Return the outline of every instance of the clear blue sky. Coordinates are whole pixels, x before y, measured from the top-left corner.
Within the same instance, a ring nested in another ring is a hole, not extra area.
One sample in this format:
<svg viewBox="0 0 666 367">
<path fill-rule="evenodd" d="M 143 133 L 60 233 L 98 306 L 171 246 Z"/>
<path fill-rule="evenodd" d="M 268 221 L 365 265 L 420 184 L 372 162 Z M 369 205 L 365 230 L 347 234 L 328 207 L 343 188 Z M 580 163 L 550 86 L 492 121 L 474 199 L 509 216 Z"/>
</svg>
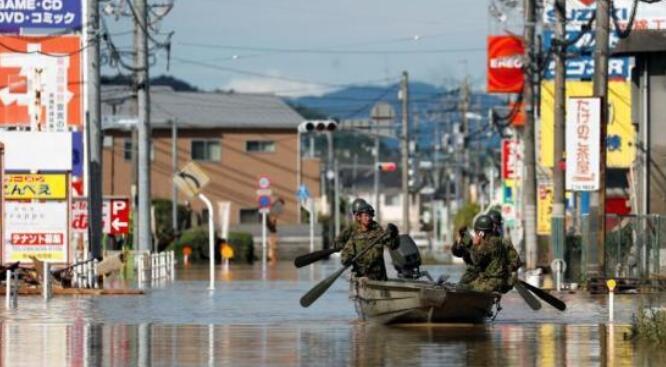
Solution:
<svg viewBox="0 0 666 367">
<path fill-rule="evenodd" d="M 475 86 L 484 84 L 485 38 L 488 32 L 487 0 L 425 0 L 176 0 L 175 7 L 162 23 L 161 31 L 174 31 L 171 66 L 169 74 L 186 80 L 204 89 L 231 88 L 241 91 L 269 91 L 290 95 L 319 94 L 338 85 L 371 81 L 375 84 L 384 84 L 383 80 L 397 81 L 402 70 L 408 70 L 412 79 L 440 85 L 461 80 L 467 70 Z M 129 29 L 128 23 L 107 17 L 107 22 L 115 32 Z M 131 35 L 118 35 L 113 39 L 121 46 L 130 46 Z M 167 72 L 162 59 L 152 70 L 152 76 Z"/>
</svg>

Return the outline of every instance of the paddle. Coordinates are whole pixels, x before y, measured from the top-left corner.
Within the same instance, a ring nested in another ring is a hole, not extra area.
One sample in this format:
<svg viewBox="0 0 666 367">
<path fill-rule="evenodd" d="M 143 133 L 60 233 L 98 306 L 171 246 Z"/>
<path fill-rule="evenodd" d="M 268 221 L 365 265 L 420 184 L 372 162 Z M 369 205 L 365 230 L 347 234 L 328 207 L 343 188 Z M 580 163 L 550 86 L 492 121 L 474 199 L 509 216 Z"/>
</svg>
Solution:
<svg viewBox="0 0 666 367">
<path fill-rule="evenodd" d="M 539 288 L 532 285 L 521 280 L 519 283 L 535 294 L 535 295 L 555 308 L 561 311 L 566 311 L 566 304 L 559 299 L 553 296 L 549 293 Z"/>
<path fill-rule="evenodd" d="M 383 236 L 374 241 L 355 256 L 346 265 L 320 282 L 311 289 L 299 300 L 302 307 L 308 307 L 316 301 L 335 281 L 338 277 L 361 257 L 376 245 L 376 244 L 385 239 Z"/>
<path fill-rule="evenodd" d="M 541 308 L 541 304 L 538 299 L 537 299 L 519 282 L 514 285 L 519 294 L 532 310 L 540 310 Z"/>
<path fill-rule="evenodd" d="M 340 250 L 337 249 L 330 248 L 332 249 L 326 249 L 317 251 L 299 256 L 295 258 L 294 263 L 295 267 L 300 268 L 311 264 L 315 262 L 323 259 Z"/>
</svg>

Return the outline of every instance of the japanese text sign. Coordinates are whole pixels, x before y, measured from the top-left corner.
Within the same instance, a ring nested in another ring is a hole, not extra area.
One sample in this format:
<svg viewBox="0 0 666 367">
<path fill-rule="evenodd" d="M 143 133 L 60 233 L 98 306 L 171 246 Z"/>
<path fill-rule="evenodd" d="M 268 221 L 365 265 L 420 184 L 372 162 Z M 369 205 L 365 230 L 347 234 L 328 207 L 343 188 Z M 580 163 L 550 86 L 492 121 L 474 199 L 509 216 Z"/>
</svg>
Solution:
<svg viewBox="0 0 666 367">
<path fill-rule="evenodd" d="M 104 234 L 119 235 L 129 234 L 130 204 L 129 198 L 105 198 L 103 202 L 102 213 L 102 226 Z M 73 232 L 86 234 L 89 225 L 88 208 L 88 202 L 84 199 L 80 199 L 72 201 L 71 222 L 71 227 Z"/>
<path fill-rule="evenodd" d="M 5 216 L 5 246 L 3 252 L 3 262 L 24 261 L 30 261 L 30 256 L 34 256 L 43 261 L 56 262 L 67 262 L 68 237 L 67 233 L 68 217 L 67 212 L 68 206 L 66 201 L 33 202 L 17 201 L 7 201 Z"/>
<path fill-rule="evenodd" d="M 566 190 L 581 191 L 593 191 L 599 189 L 600 149 L 600 99 L 592 97 L 570 97 L 567 102 L 566 131 Z"/>
<path fill-rule="evenodd" d="M 7 33 L 16 33 L 23 29 L 31 28 L 46 29 L 67 29 L 76 30 L 81 28 L 81 16 L 82 0 L 0 0 L 0 32 Z"/>
<path fill-rule="evenodd" d="M 65 174 L 7 174 L 4 178 L 4 182 L 3 186 L 5 198 L 11 200 L 28 200 L 32 199 L 51 200 L 61 200 L 67 198 L 67 180 Z"/>
<path fill-rule="evenodd" d="M 518 141 L 510 139 L 503 139 L 502 142 L 501 158 L 502 162 L 501 176 L 503 180 L 512 180 L 521 178 L 522 162 L 522 146 Z"/>
</svg>

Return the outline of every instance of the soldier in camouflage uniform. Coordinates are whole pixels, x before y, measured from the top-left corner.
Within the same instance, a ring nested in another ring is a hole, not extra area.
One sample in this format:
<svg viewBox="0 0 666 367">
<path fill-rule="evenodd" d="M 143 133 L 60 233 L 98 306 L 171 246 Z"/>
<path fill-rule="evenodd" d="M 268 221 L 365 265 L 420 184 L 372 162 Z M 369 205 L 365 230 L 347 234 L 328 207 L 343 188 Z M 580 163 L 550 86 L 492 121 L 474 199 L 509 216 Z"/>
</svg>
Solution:
<svg viewBox="0 0 666 367">
<path fill-rule="evenodd" d="M 364 199 L 358 198 L 352 202 L 351 208 L 353 219 L 352 223 L 342 230 L 339 234 L 335 239 L 333 244 L 333 248 L 338 251 L 340 251 L 358 228 L 360 219 L 357 213 L 359 209 L 363 206 L 368 204 Z M 374 210 L 372 214 L 374 217 Z"/>
<path fill-rule="evenodd" d="M 494 229 L 492 219 L 487 215 L 482 215 L 475 221 L 474 228 L 476 233 L 473 239 L 473 243 L 472 250 L 470 255 L 472 263 L 479 268 L 479 275 L 466 287 L 481 292 L 504 292 L 508 287 L 508 279 L 510 275 L 508 269 L 506 251 L 501 239 L 493 234 Z"/>
<path fill-rule="evenodd" d="M 522 263 L 518 253 L 512 243 L 509 237 L 503 236 L 503 221 L 501 213 L 496 210 L 489 210 L 488 215 L 492 221 L 495 228 L 494 231 L 494 235 L 498 236 L 502 240 L 502 244 L 505 250 L 507 266 L 510 276 L 508 279 L 507 288 L 503 293 L 505 293 L 512 289 L 518 280 L 517 276 L 517 272 Z"/>
<path fill-rule="evenodd" d="M 359 218 L 357 230 L 352 234 L 342 250 L 341 255 L 341 262 L 346 265 L 359 253 L 374 243 L 372 249 L 367 252 L 353 264 L 352 273 L 357 277 L 367 277 L 373 280 L 386 280 L 387 278 L 383 254 L 384 246 L 395 249 L 399 246 L 399 242 L 397 230 L 389 230 L 385 231 L 372 219 L 374 215 L 374 209 L 366 203 L 359 206 L 355 215 Z M 392 224 L 388 228 L 396 228 Z"/>
<path fill-rule="evenodd" d="M 469 285 L 472 281 L 478 277 L 479 273 L 479 268 L 473 264 L 471 259 L 472 243 L 472 238 L 466 226 L 458 229 L 458 236 L 451 249 L 453 257 L 454 256 L 463 258 L 466 268 L 459 282 L 460 287 Z"/>
</svg>

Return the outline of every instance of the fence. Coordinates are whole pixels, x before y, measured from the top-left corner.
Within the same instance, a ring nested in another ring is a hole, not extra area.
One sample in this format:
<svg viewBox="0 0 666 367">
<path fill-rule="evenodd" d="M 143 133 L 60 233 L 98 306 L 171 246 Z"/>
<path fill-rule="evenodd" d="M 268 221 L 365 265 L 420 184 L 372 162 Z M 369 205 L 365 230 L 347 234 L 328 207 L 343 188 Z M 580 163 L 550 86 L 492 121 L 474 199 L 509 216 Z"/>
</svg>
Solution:
<svg viewBox="0 0 666 367">
<path fill-rule="evenodd" d="M 175 277 L 175 255 L 174 251 L 168 251 L 164 252 L 147 254 L 140 254 L 135 257 L 135 266 L 137 274 L 137 281 L 140 286 L 148 282 L 148 281 L 155 282 L 168 279 L 173 280 Z"/>
</svg>

